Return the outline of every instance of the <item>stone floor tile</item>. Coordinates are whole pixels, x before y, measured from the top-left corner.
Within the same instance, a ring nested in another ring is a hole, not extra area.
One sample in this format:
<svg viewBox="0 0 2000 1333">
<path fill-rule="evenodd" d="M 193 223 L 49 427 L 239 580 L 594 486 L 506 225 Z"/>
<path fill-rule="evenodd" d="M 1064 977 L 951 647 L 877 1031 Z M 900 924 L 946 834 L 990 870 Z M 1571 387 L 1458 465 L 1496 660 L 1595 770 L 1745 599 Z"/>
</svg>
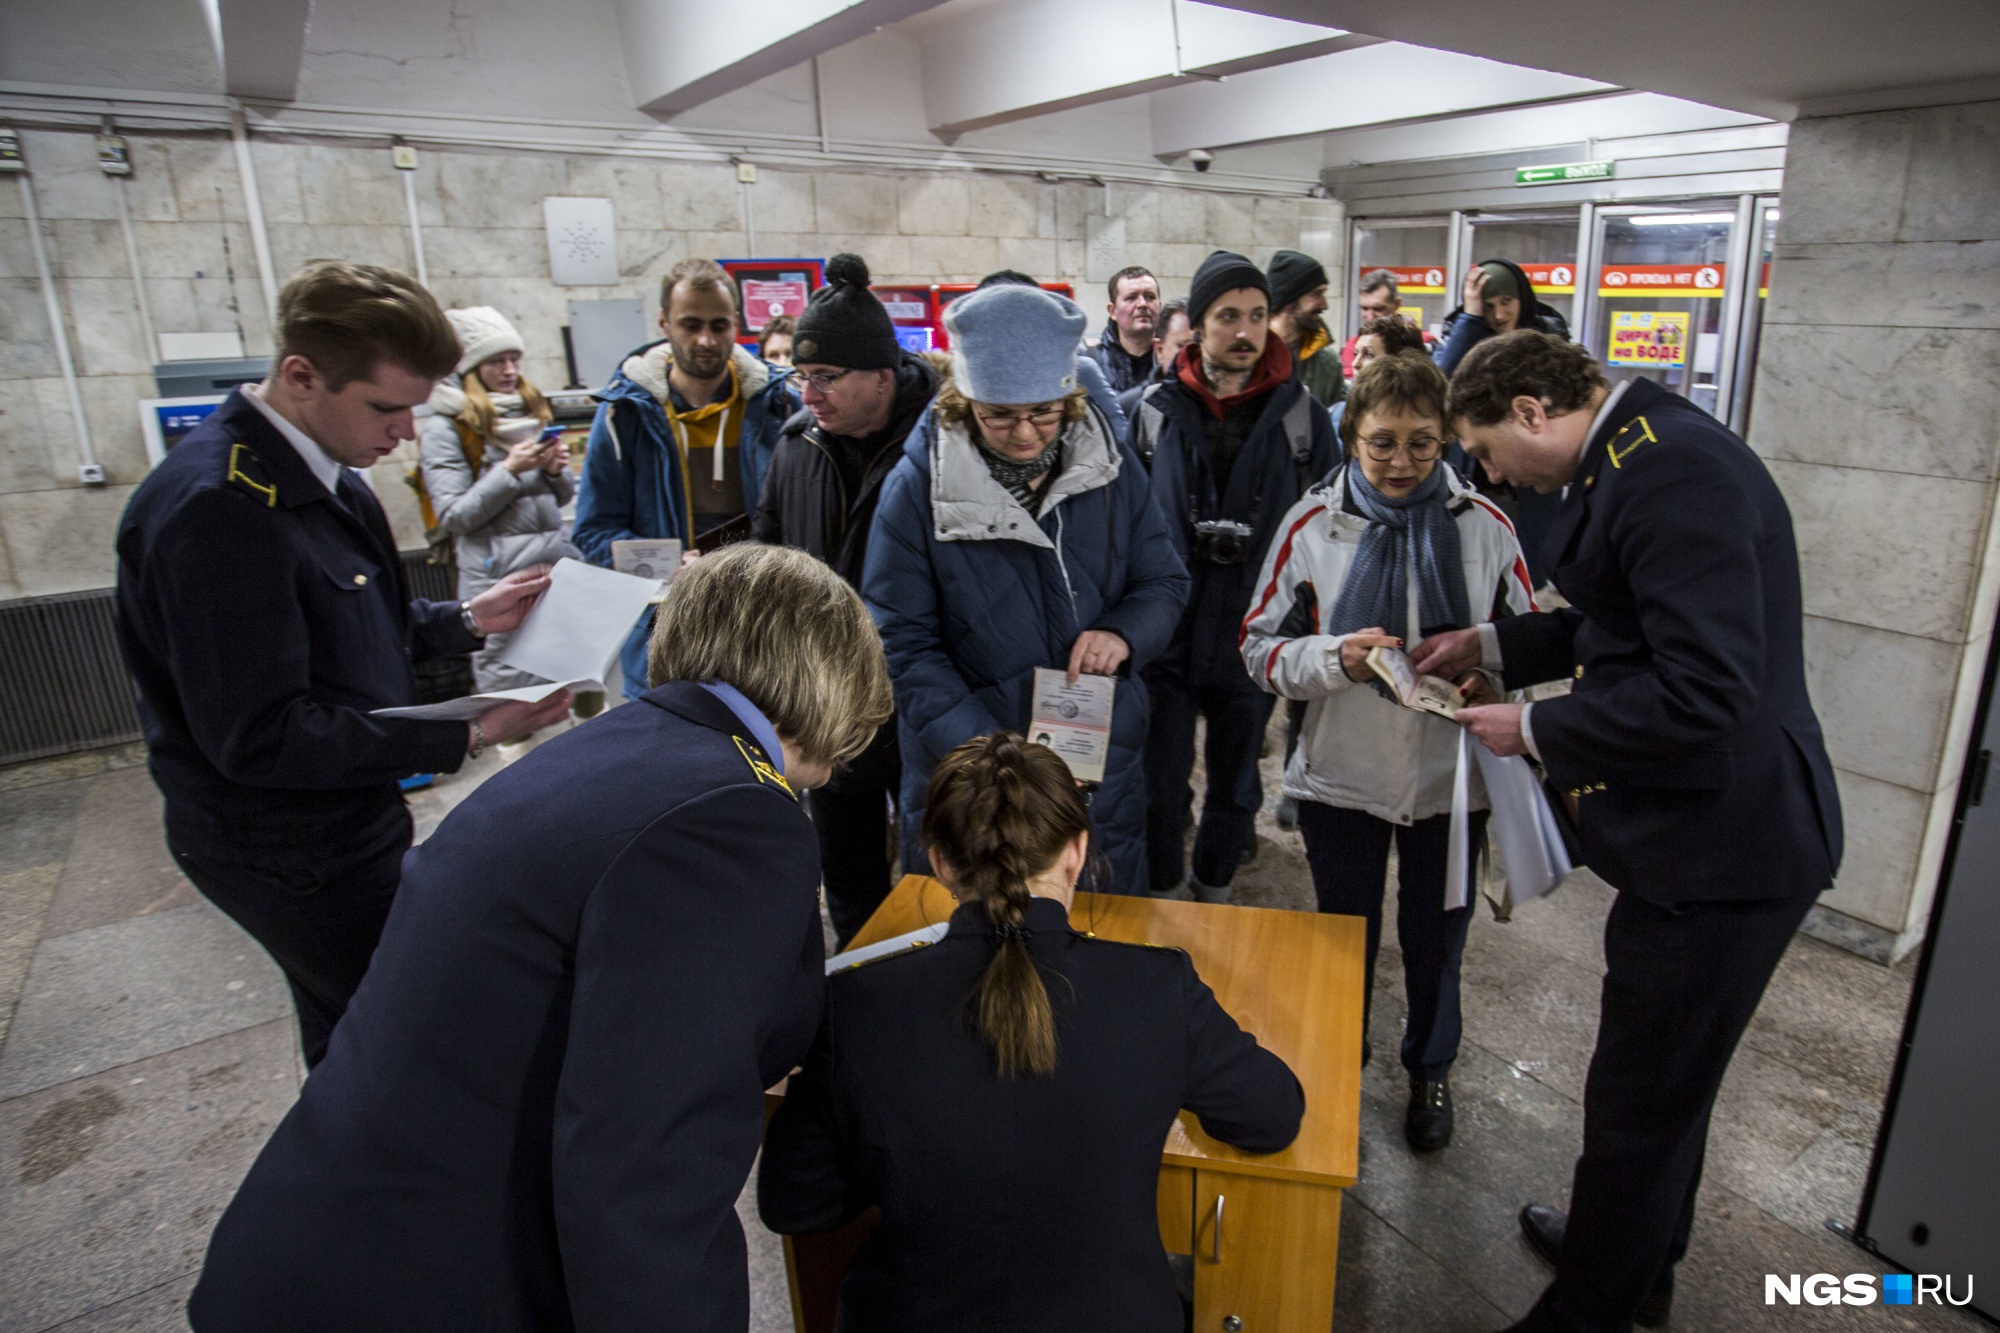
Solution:
<svg viewBox="0 0 2000 1333">
<path fill-rule="evenodd" d="M 1449 1266 L 1442 1264 L 1349 1194 L 1343 1201 L 1333 1333 L 1384 1333 L 1388 1330 L 1424 1330 L 1428 1333 L 1488 1333 L 1505 1323 L 1501 1311 L 1459 1280 Z"/>
<path fill-rule="evenodd" d="M 1474 929 L 1461 968 L 1461 999 L 1466 1040 L 1491 1052 L 1574 1101 L 1581 1103 L 1584 1080 L 1596 1037 L 1602 977 L 1601 969 L 1587 969 L 1522 937 L 1504 935 L 1511 925 L 1490 924 L 1491 929 Z"/>
<path fill-rule="evenodd" d="M 4 1050 L 7 1034 L 36 949 L 62 868 L 57 862 L 0 874 L 0 1050 Z"/>
<path fill-rule="evenodd" d="M 1831 1128 L 1817 1138 L 1756 1196 L 1756 1202 L 1765 1212 L 1803 1232 L 1817 1235 L 1830 1218 L 1851 1225 L 1858 1220 L 1861 1199 L 1873 1153 L 1873 1137 L 1851 1137 Z"/>
<path fill-rule="evenodd" d="M 91 777 L 111 770 L 143 766 L 147 759 L 144 742 L 136 742 L 0 767 L 0 792 L 10 791 Z"/>
<path fill-rule="evenodd" d="M 59 862 L 66 857 L 74 834 L 77 814 L 88 789 L 88 781 L 71 781 L 0 792 L 0 873 Z"/>
<path fill-rule="evenodd" d="M 1604 921 L 1616 896 L 1614 891 L 1586 868 L 1574 873 L 1547 896 L 1515 907 L 1510 922 L 1493 921 L 1491 912 L 1483 908 L 1474 921 L 1473 937 L 1496 946 L 1511 942 L 1531 944 L 1588 971 L 1601 974 L 1604 967 L 1602 942 Z"/>
<path fill-rule="evenodd" d="M 1911 966 L 1889 968 L 1809 937 L 1797 936 L 1788 949 L 1745 1036 L 1744 1044 L 1810 1073 L 1818 1081 L 1843 1090 L 1853 1098 L 1879 1105 L 1886 1097 L 1914 976 Z"/>
<path fill-rule="evenodd" d="M 127 769 L 108 773 L 87 783 L 57 895 L 43 931 L 53 936 L 192 904 L 198 896 L 191 883 L 179 872 L 164 842 L 161 797 L 144 769 Z"/>
<path fill-rule="evenodd" d="M 1755 1050 L 1739 1046 L 1726 1074 L 1712 1117 L 1704 1178 L 1743 1197 L 1755 1199 L 1774 1186 L 1841 1116 L 1840 1096 L 1814 1082 L 1798 1070 Z"/>
<path fill-rule="evenodd" d="M 298 1083 L 293 1027 L 287 1017 L 0 1103 L 0 1273 L 0 1329 L 41 1330 L 157 1287 L 198 1268 L 213 1224 L 270 1132 L 295 1098 Z"/>
<path fill-rule="evenodd" d="M 38 948 L 0 1062 L 0 1098 L 11 1097 L 292 1014 L 290 994 L 279 972 L 264 951 L 222 914 L 203 903 L 44 940 Z"/>
<path fill-rule="evenodd" d="M 46 1333 L 188 1333 L 185 1305 L 198 1276 L 190 1273 L 138 1294 L 57 1325 Z"/>
</svg>

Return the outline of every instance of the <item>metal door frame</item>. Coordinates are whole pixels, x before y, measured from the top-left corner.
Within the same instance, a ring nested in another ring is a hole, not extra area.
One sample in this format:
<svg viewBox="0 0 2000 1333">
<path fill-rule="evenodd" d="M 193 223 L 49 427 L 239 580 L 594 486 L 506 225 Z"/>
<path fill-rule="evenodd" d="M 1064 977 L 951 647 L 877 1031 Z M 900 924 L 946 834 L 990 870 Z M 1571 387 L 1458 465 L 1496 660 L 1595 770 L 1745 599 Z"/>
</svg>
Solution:
<svg viewBox="0 0 2000 1333">
<path fill-rule="evenodd" d="M 1350 215 L 1346 220 L 1346 262 L 1357 285 L 1359 278 L 1358 249 L 1358 232 L 1364 228 L 1375 230 L 1396 230 L 1432 227 L 1447 228 L 1447 292 L 1450 286 L 1449 265 L 1455 255 L 1456 235 L 1463 215 L 1462 211 L 1454 210 L 1446 214 L 1428 214 L 1379 218 Z M 1357 309 L 1358 291 L 1350 290 L 1342 303 L 1339 325 L 1339 336 L 1342 345 L 1358 331 Z"/>
</svg>

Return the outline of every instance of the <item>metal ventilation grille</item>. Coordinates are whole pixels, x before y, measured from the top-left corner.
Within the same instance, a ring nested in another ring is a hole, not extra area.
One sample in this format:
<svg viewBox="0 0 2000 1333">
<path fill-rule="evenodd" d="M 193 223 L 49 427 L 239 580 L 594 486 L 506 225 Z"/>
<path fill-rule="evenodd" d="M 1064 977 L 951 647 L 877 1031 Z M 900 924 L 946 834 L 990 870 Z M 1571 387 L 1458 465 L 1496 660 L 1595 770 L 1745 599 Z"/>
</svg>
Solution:
<svg viewBox="0 0 2000 1333">
<path fill-rule="evenodd" d="M 135 740 L 140 734 L 135 691 L 124 665 L 114 630 L 112 590 L 101 590 L 0 603 L 0 763 L 18 762 Z"/>
<path fill-rule="evenodd" d="M 136 692 L 124 664 L 114 628 L 113 589 L 0 602 L 0 765 L 134 741 L 140 737 Z M 419 700 L 434 702 L 471 693 L 472 679 L 466 659 L 448 659 L 417 666 Z M 423 552 L 403 555 L 412 596 L 443 600 L 455 597 L 456 568 L 429 564 Z"/>
</svg>

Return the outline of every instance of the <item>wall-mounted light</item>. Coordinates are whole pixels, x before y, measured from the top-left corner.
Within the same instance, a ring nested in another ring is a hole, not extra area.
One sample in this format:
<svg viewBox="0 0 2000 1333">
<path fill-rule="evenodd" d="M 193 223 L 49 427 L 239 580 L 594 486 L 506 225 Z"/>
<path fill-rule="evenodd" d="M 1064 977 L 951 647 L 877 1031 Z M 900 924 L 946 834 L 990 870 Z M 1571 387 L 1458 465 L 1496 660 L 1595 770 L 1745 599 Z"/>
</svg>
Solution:
<svg viewBox="0 0 2000 1333">
<path fill-rule="evenodd" d="M 1631 225 L 1645 227 L 1717 224 L 1734 222 L 1735 214 L 1730 212 L 1706 212 L 1702 213 L 1677 213 L 1633 216 L 1623 219 Z"/>
</svg>

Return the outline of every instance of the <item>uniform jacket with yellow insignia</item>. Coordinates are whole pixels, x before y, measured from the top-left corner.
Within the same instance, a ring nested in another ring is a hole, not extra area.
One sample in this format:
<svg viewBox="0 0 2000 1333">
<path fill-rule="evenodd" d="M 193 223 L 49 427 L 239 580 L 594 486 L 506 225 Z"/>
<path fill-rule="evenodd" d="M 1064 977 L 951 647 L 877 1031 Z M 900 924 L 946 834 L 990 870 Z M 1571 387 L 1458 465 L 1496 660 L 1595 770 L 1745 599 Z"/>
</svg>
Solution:
<svg viewBox="0 0 2000 1333">
<path fill-rule="evenodd" d="M 1657 902 L 1787 897 L 1828 888 L 1842 856 L 1842 818 L 1832 770 L 1805 683 L 1799 562 L 1789 509 L 1763 463 L 1740 438 L 1692 403 L 1644 379 L 1632 383 L 1589 442 L 1543 551 L 1569 609 L 1502 620 L 1497 625 L 1508 688 L 1574 676 L 1572 694 L 1534 704 L 1530 727 L 1554 785 L 1580 795 L 1579 825 L 1586 863 L 1617 888 Z"/>
<path fill-rule="evenodd" d="M 270 1140 L 217 1228 L 189 1314 L 202 1333 L 343 1333 L 363 1329 L 674 1329 L 678 1333 L 742 1333 L 748 1319 L 745 1242 L 734 1210 L 765 1126 L 763 1094 L 808 1054 L 824 990 L 817 837 L 801 805 L 732 710 L 700 685 L 675 681 L 546 742 L 478 787 L 405 862 L 402 888 L 367 975 L 297 1103 Z"/>
<path fill-rule="evenodd" d="M 343 470 L 339 497 L 330 494 L 269 420 L 238 391 L 180 442 L 134 492 L 117 531 L 117 626 L 124 654 L 136 682 L 152 774 L 166 797 L 166 819 L 176 847 L 240 852 L 307 863 L 345 846 L 402 803 L 397 781 L 415 773 L 456 771 L 468 745 L 465 723 L 372 717 L 370 710 L 418 703 L 414 662 L 473 651 L 481 642 L 463 627 L 458 602 L 411 600 L 390 528 L 369 486 Z"/>
</svg>

